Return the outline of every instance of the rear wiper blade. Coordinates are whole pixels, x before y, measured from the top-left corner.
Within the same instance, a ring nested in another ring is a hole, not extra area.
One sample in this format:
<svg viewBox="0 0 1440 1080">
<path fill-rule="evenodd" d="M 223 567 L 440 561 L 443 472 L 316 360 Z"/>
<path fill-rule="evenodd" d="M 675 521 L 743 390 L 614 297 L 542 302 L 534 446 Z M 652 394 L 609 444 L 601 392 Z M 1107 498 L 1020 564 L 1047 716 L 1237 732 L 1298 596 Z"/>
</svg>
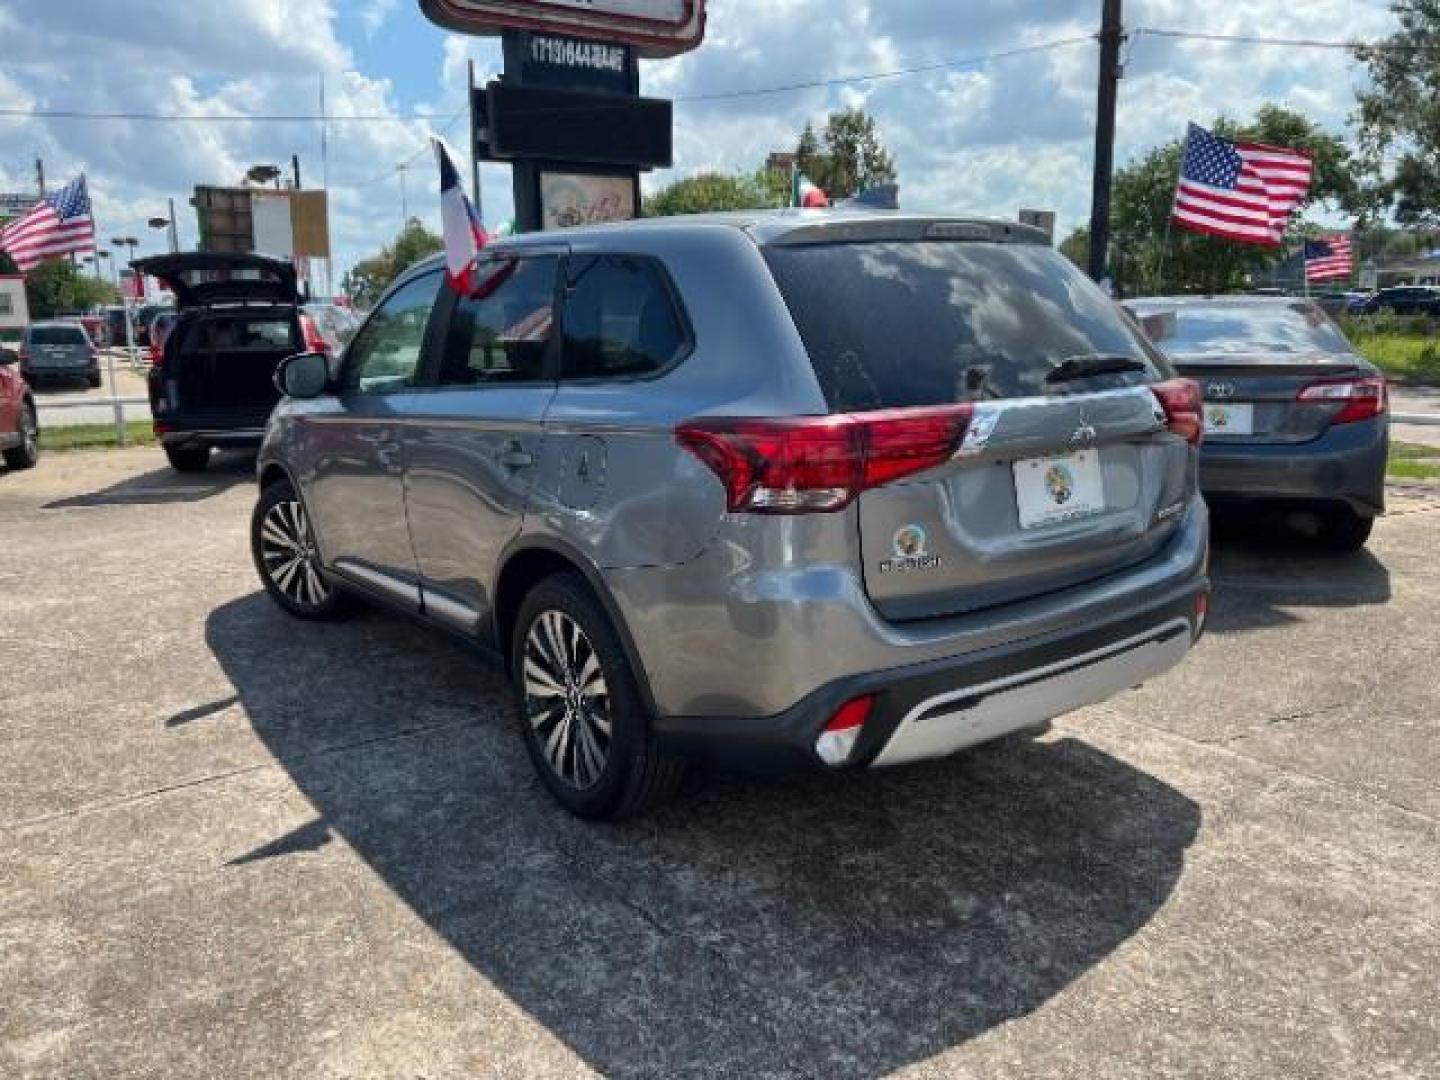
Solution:
<svg viewBox="0 0 1440 1080">
<path fill-rule="evenodd" d="M 1054 366 L 1046 375 L 1045 381 L 1050 384 L 1076 380 L 1104 374 L 1143 371 L 1147 371 L 1149 366 L 1145 361 L 1123 355 L 1090 354 L 1069 357 Z"/>
</svg>

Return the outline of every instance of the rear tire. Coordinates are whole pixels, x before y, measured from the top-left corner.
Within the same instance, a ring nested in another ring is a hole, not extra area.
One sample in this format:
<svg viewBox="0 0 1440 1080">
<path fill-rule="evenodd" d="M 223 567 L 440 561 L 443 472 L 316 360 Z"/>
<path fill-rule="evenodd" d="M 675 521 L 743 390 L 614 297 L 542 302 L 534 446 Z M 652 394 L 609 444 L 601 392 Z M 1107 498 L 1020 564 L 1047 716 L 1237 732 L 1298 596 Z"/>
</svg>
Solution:
<svg viewBox="0 0 1440 1080">
<path fill-rule="evenodd" d="M 203 471 L 208 465 L 211 449 L 208 445 L 200 443 L 185 443 L 164 446 L 164 450 L 171 467 L 179 472 L 190 473 Z"/>
<path fill-rule="evenodd" d="M 1372 533 L 1374 521 L 1373 517 L 1358 514 L 1346 506 L 1326 511 L 1320 515 L 1319 540 L 1325 547 L 1338 552 L 1354 552 L 1364 547 Z"/>
<path fill-rule="evenodd" d="M 567 572 L 546 578 L 533 587 L 520 606 L 511 643 L 511 667 L 517 713 L 525 745 L 537 774 L 554 798 L 572 814 L 585 819 L 616 821 L 641 814 L 671 797 L 685 778 L 685 762 L 663 752 L 656 742 L 637 679 L 614 627 L 582 577 Z"/>
<path fill-rule="evenodd" d="M 34 405 L 27 401 L 22 403 L 16 432 L 20 437 L 20 443 L 15 447 L 6 450 L 1 454 L 7 466 L 13 470 L 22 470 L 34 467 L 39 460 L 38 425 Z"/>
<path fill-rule="evenodd" d="M 312 528 L 304 506 L 289 480 L 278 480 L 266 486 L 261 492 L 251 518 L 251 548 L 254 564 L 267 593 L 286 612 L 300 619 L 321 620 L 336 618 L 346 611 L 347 599 L 323 571 Z"/>
</svg>

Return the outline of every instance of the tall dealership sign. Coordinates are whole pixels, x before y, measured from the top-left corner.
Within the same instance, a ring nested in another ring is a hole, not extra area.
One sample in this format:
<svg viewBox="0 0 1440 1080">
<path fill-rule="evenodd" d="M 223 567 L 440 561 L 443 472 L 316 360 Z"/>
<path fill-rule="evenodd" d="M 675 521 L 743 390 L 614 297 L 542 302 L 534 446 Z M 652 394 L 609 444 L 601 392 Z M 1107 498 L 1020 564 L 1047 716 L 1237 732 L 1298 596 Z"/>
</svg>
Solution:
<svg viewBox="0 0 1440 1080">
<path fill-rule="evenodd" d="M 512 164 L 517 228 L 527 231 L 636 216 L 639 208 L 639 171 L 672 164 L 672 115 L 671 102 L 639 96 L 639 60 L 672 57 L 698 47 L 705 33 L 705 0 L 419 0 L 423 13 L 437 24 L 462 33 L 503 37 L 503 76 L 471 94 L 472 148 L 479 159 Z"/>
</svg>

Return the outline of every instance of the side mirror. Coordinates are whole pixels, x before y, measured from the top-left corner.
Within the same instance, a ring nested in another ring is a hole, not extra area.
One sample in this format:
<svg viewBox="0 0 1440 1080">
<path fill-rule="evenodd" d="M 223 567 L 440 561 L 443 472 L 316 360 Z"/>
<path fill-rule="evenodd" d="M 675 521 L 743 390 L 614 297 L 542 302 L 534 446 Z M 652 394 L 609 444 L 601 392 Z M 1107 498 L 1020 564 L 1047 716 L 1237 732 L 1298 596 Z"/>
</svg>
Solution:
<svg viewBox="0 0 1440 1080">
<path fill-rule="evenodd" d="M 15 350 L 4 347 L 0 347 L 0 366 L 10 366 L 18 363 L 19 358 L 18 354 Z"/>
<path fill-rule="evenodd" d="M 274 383 L 282 395 L 298 399 L 312 399 L 324 393 L 330 383 L 329 360 L 325 354 L 317 352 L 306 352 L 289 356 L 280 363 L 275 372 Z"/>
</svg>

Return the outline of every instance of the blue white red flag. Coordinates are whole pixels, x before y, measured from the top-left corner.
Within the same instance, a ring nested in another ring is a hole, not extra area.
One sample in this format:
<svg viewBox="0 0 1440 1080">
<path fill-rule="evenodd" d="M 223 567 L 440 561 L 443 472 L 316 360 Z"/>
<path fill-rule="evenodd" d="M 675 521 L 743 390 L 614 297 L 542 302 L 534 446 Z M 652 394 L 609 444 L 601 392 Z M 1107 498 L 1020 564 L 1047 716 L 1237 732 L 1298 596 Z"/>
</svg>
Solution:
<svg viewBox="0 0 1440 1080">
<path fill-rule="evenodd" d="M 453 288 L 462 295 L 469 295 L 475 290 L 475 267 L 479 252 L 489 243 L 489 238 L 470 199 L 465 193 L 459 175 L 444 143 L 439 138 L 432 138 L 439 168 L 443 239 L 445 251 L 446 279 Z"/>
</svg>

